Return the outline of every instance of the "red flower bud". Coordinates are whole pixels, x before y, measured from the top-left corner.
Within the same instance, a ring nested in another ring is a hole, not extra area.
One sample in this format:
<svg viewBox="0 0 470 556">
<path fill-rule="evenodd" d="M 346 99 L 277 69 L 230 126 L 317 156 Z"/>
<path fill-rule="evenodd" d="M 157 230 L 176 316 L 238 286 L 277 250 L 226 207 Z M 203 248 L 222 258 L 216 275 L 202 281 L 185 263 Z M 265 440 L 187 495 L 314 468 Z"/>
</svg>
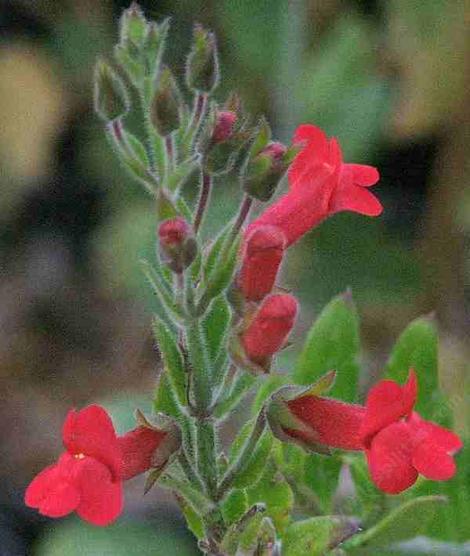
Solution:
<svg viewBox="0 0 470 556">
<path fill-rule="evenodd" d="M 287 150 L 287 147 L 283 144 L 279 142 L 270 142 L 261 152 L 261 154 L 271 157 L 273 161 L 281 161 L 283 157 Z"/>
<path fill-rule="evenodd" d="M 244 349 L 246 357 L 253 362 L 262 366 L 266 361 L 270 357 L 280 350 L 285 343 L 286 339 L 293 327 L 298 309 L 298 305 L 296 300 L 293 296 L 286 294 L 272 295 L 265 298 L 255 315 L 253 319 L 242 335 L 241 342 Z"/>
<path fill-rule="evenodd" d="M 218 112 L 215 126 L 212 137 L 212 143 L 219 143 L 223 142 L 227 140 L 232 136 L 234 127 L 237 117 L 236 113 L 231 111 L 222 111 Z"/>
<path fill-rule="evenodd" d="M 143 426 L 140 426 L 118 438 L 119 444 L 122 454 L 122 463 L 121 472 L 123 480 L 127 480 L 150 469 L 152 466 L 155 452 L 166 435 L 166 432 Z"/>
<path fill-rule="evenodd" d="M 196 241 L 193 235 L 192 227 L 182 217 L 177 217 L 165 221 L 161 223 L 158 229 L 158 234 L 160 246 L 160 254 L 162 261 L 170 267 L 175 273 L 180 273 L 192 263 L 196 255 L 197 247 Z"/>
<path fill-rule="evenodd" d="M 254 229 L 247 239 L 245 245 L 242 264 L 238 278 L 238 285 L 246 299 L 252 301 L 258 301 L 264 298 L 273 288 L 282 259 L 286 242 L 285 236 L 281 230 L 272 226 L 261 226 Z"/>
</svg>

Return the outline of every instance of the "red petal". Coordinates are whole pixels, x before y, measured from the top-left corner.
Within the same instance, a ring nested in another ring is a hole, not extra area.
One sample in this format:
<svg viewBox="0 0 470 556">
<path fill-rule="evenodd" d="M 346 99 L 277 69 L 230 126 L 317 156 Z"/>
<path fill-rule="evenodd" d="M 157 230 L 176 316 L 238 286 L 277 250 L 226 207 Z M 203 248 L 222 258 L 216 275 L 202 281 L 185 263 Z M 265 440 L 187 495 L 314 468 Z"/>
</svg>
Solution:
<svg viewBox="0 0 470 556">
<path fill-rule="evenodd" d="M 79 491 L 69 482 L 62 477 L 59 465 L 51 465 L 46 468 L 35 477 L 28 487 L 25 494 L 25 502 L 27 506 L 37 508 L 41 514 L 55 518 L 62 517 L 70 513 L 76 509 L 80 501 Z"/>
<path fill-rule="evenodd" d="M 362 431 L 363 438 L 366 445 L 370 442 L 371 437 L 377 432 L 396 421 L 406 416 L 411 412 L 416 400 L 417 390 L 417 382 L 415 373 L 411 371 L 407 382 L 403 387 L 391 380 L 382 380 L 370 390 L 366 402 L 366 411 Z"/>
<path fill-rule="evenodd" d="M 390 494 L 397 494 L 414 484 L 419 474 L 412 464 L 413 442 L 412 434 L 407 424 L 403 422 L 398 423 L 394 423 L 380 431 L 373 439 L 369 450 L 366 451 L 370 474 L 373 481 L 380 490 Z"/>
<path fill-rule="evenodd" d="M 442 448 L 446 452 L 452 454 L 460 450 L 463 446 L 461 439 L 454 432 L 432 422 L 422 419 L 418 413 L 413 412 L 409 422 L 410 425 L 419 430 L 419 433 L 425 438 L 427 438 Z"/>
<path fill-rule="evenodd" d="M 310 427 L 316 434 L 316 438 L 319 443 L 332 447 L 348 450 L 361 450 L 363 446 L 360 431 L 365 410 L 362 406 L 340 402 L 332 399 L 313 396 L 304 396 L 288 402 L 289 408 L 295 416 Z"/>
<path fill-rule="evenodd" d="M 108 467 L 91 457 L 86 457 L 78 461 L 75 477 L 77 488 L 79 488 L 81 496 L 81 501 L 76 510 L 78 515 L 85 520 L 95 525 L 104 526 L 109 524 L 117 518 L 122 511 L 123 506 L 122 487 L 121 480 L 113 481 L 112 476 Z"/>
<path fill-rule="evenodd" d="M 91 405 L 78 412 L 74 410 L 70 411 L 63 426 L 63 441 L 66 448 L 71 454 L 83 454 L 97 459 L 110 468 L 115 478 L 119 477 L 120 471 L 121 457 L 116 435 L 113 424 L 108 414 L 102 407 L 95 405 Z"/>
<path fill-rule="evenodd" d="M 345 164 L 345 166 L 351 169 L 352 174 L 353 178 L 353 182 L 357 185 L 363 187 L 369 187 L 373 185 L 379 181 L 380 175 L 378 171 L 375 167 L 367 165 L 353 164 Z"/>
<path fill-rule="evenodd" d="M 307 144 L 312 143 L 317 144 L 317 145 L 327 141 L 327 136 L 320 128 L 310 124 L 302 124 L 295 130 L 292 142 L 296 144 L 304 142 Z"/>
<path fill-rule="evenodd" d="M 429 479 L 433 480 L 442 481 L 447 480 L 453 477 L 456 471 L 456 466 L 452 456 L 448 455 L 442 447 L 430 440 L 424 440 L 413 450 L 412 462 L 417 471 Z"/>
<path fill-rule="evenodd" d="M 338 186 L 332 196 L 330 203 L 330 213 L 345 211 L 355 212 L 364 215 L 373 217 L 378 216 L 382 213 L 383 207 L 377 198 L 371 193 L 363 188 L 353 184 L 341 179 Z"/>
</svg>

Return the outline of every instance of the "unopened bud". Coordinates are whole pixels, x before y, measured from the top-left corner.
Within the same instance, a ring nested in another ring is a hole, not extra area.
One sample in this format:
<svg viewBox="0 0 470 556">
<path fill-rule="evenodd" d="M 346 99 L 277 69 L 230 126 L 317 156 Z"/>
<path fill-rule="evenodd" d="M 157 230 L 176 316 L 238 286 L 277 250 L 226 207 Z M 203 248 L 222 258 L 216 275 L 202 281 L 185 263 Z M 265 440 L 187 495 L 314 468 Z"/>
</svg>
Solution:
<svg viewBox="0 0 470 556">
<path fill-rule="evenodd" d="M 140 6 L 135 2 L 133 2 L 130 7 L 123 12 L 120 22 L 120 42 L 123 44 L 129 41 L 138 47 L 142 46 L 147 32 L 147 22 Z"/>
<path fill-rule="evenodd" d="M 163 262 L 175 273 L 182 273 L 194 260 L 197 253 L 197 243 L 193 233 L 192 227 L 188 224 L 186 220 L 180 217 L 176 217 L 165 221 L 161 223 L 158 229 L 158 233 L 160 250 L 160 256 Z"/>
<path fill-rule="evenodd" d="M 169 68 L 165 67 L 161 71 L 155 93 L 151 105 L 151 120 L 157 132 L 162 136 L 166 136 L 178 128 L 180 124 L 179 107 L 179 92 L 174 78 Z"/>
<path fill-rule="evenodd" d="M 270 142 L 257 154 L 253 157 L 248 159 L 245 170 L 243 180 L 245 191 L 251 196 L 265 202 L 271 198 L 275 191 L 278 184 L 288 167 L 289 163 L 285 160 L 285 156 L 287 149 L 282 143 L 276 142 Z"/>
<path fill-rule="evenodd" d="M 242 264 L 238 277 L 237 283 L 245 299 L 252 301 L 258 301 L 262 299 L 271 292 L 282 260 L 286 243 L 286 239 L 281 229 L 271 226 L 260 226 L 253 229 L 246 239 L 244 249 Z"/>
<path fill-rule="evenodd" d="M 217 144 L 228 140 L 232 135 L 234 130 L 234 126 L 237 119 L 236 113 L 231 111 L 219 111 L 216 116 L 216 121 L 212 137 L 212 143 Z"/>
<path fill-rule="evenodd" d="M 198 24 L 194 29 L 192 48 L 188 56 L 187 62 L 186 75 L 188 87 L 201 92 L 210 93 L 214 90 L 218 83 L 219 79 L 219 67 L 216 43 L 214 34 L 208 31 Z"/>
<path fill-rule="evenodd" d="M 106 122 L 112 121 L 125 115 L 129 110 L 129 100 L 127 91 L 121 79 L 105 61 L 99 60 L 96 65 L 95 70 L 94 95 L 95 110 L 102 119 Z"/>
<path fill-rule="evenodd" d="M 241 338 L 241 344 L 245 352 L 246 358 L 263 367 L 266 361 L 284 346 L 287 338 L 293 327 L 296 318 L 298 307 L 296 299 L 292 296 L 288 294 L 275 294 L 265 298 L 248 326 L 243 332 Z"/>
</svg>

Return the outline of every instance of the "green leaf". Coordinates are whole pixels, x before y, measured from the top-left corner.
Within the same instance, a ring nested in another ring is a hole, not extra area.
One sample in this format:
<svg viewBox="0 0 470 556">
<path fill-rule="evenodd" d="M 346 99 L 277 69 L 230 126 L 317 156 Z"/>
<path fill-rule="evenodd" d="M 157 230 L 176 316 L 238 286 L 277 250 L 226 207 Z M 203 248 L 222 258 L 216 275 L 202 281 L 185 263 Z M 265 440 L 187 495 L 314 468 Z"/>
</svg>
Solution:
<svg viewBox="0 0 470 556">
<path fill-rule="evenodd" d="M 423 316 L 411 322 L 398 338 L 387 363 L 385 373 L 386 377 L 394 380 L 401 384 L 405 383 L 410 369 L 413 368 L 417 374 L 419 387 L 418 401 L 416 405 L 416 410 L 428 418 L 435 414 L 435 409 L 438 401 L 443 402 L 442 398 L 438 391 L 438 336 L 436 324 L 434 318 L 430 316 Z"/>
<path fill-rule="evenodd" d="M 375 487 L 371 480 L 365 459 L 362 455 L 348 455 L 343 458 L 349 466 L 349 468 L 354 484 L 356 496 L 359 503 L 360 513 L 364 524 L 367 525 L 375 521 L 384 507 L 384 501 L 385 497 L 384 493 Z"/>
<path fill-rule="evenodd" d="M 287 375 L 273 374 L 266 377 L 260 385 L 257 390 L 256 396 L 252 406 L 252 414 L 257 415 L 261 409 L 263 405 L 269 396 L 281 387 L 285 385 L 289 382 L 289 378 Z"/>
<path fill-rule="evenodd" d="M 179 192 L 185 184 L 194 174 L 199 169 L 199 165 L 200 161 L 199 155 L 195 155 L 179 164 L 170 174 L 167 180 L 166 185 L 170 191 Z"/>
<path fill-rule="evenodd" d="M 227 525 L 231 525 L 238 520 L 244 515 L 248 508 L 248 504 L 247 497 L 245 490 L 235 489 L 229 494 L 225 500 L 222 505 L 222 512 L 224 520 Z"/>
<path fill-rule="evenodd" d="M 339 516 L 322 516 L 308 519 L 291 524 L 286 531 L 283 541 L 282 556 L 298 556 L 302 555 L 315 556 L 323 556 L 330 549 L 335 547 L 339 544 L 346 538 L 350 537 L 359 527 L 356 519 Z"/>
<path fill-rule="evenodd" d="M 206 302 L 216 297 L 226 290 L 230 284 L 232 280 L 238 259 L 239 246 L 240 242 L 239 236 L 230 246 L 227 250 L 224 251 L 219 259 L 215 268 L 206 282 L 206 288 L 200 300 Z"/>
<path fill-rule="evenodd" d="M 203 521 L 192 507 L 191 505 L 186 502 L 183 498 L 179 498 L 179 504 L 189 529 L 194 534 L 197 539 L 201 539 L 205 536 L 204 532 L 204 528 Z"/>
<path fill-rule="evenodd" d="M 342 463 L 338 455 L 325 456 L 320 454 L 305 454 L 304 477 L 305 483 L 316 495 L 323 511 L 327 512 L 332 510 L 333 498 L 338 486 L 339 477 Z"/>
<path fill-rule="evenodd" d="M 164 370 L 159 378 L 159 382 L 155 392 L 154 407 L 156 412 L 160 412 L 176 418 L 181 417 L 181 409 L 175 399 L 171 387 L 168 375 Z"/>
<path fill-rule="evenodd" d="M 219 295 L 212 303 L 204 319 L 203 324 L 209 355 L 213 362 L 216 360 L 221 350 L 224 346 L 224 341 L 226 337 L 231 315 L 231 311 L 227 301 L 223 295 Z"/>
<path fill-rule="evenodd" d="M 277 468 L 273 460 L 270 460 L 266 466 L 262 476 L 258 482 L 247 490 L 249 506 L 262 501 L 266 506 L 266 515 L 272 518 L 274 524 L 277 530 L 281 533 L 285 530 L 290 520 L 290 513 L 293 507 L 294 499 L 292 491 L 289 485 Z"/>
<path fill-rule="evenodd" d="M 169 379 L 177 400 L 183 407 L 187 405 L 187 377 L 185 369 L 183 356 L 178 346 L 177 342 L 172 333 L 158 317 L 154 315 L 153 330 L 163 361 L 165 370 Z"/>
<path fill-rule="evenodd" d="M 148 168 L 149 164 L 147 153 L 145 147 L 142 143 L 136 136 L 131 133 L 127 131 L 123 130 L 123 134 L 126 141 L 130 147 L 135 157 L 140 163 L 144 168 Z"/>
<path fill-rule="evenodd" d="M 391 512 L 382 520 L 373 527 L 362 533 L 357 535 L 347 542 L 343 547 L 348 549 L 348 553 L 356 553 L 361 554 L 361 547 L 372 548 L 384 547 L 398 542 L 413 538 L 417 536 L 424 531 L 427 525 L 440 505 L 446 502 L 446 498 L 441 496 L 427 496 L 414 499 L 406 502 Z"/>
<path fill-rule="evenodd" d="M 184 319 L 184 314 L 178 304 L 174 301 L 173 296 L 161 268 L 158 266 L 154 267 L 147 261 L 141 261 L 143 271 L 149 283 L 157 297 L 164 311 L 162 315 L 167 323 L 172 324 L 180 322 Z"/>
<path fill-rule="evenodd" d="M 257 482 L 260 478 L 268 461 L 272 446 L 273 440 L 271 433 L 265 432 L 259 440 L 247 466 L 236 476 L 233 485 L 238 488 L 245 488 Z M 232 444 L 230 452 L 230 461 L 232 465 L 237 459 L 253 427 L 254 420 L 251 420 L 244 425 L 240 431 Z"/>
<path fill-rule="evenodd" d="M 294 372 L 294 379 L 298 384 L 307 385 L 313 383 L 325 373 L 330 370 L 336 370 L 337 374 L 335 383 L 331 391 L 331 395 L 346 401 L 353 401 L 356 397 L 359 368 L 357 361 L 360 346 L 359 341 L 359 321 L 356 309 L 349 292 L 347 292 L 334 298 L 323 310 L 309 331 L 307 339 L 297 362 Z"/>
<path fill-rule="evenodd" d="M 204 261 L 203 266 L 203 273 L 206 282 L 217 267 L 221 256 L 221 251 L 223 257 L 223 247 L 232 227 L 230 223 L 218 234 L 215 240 L 212 244 Z"/>
</svg>

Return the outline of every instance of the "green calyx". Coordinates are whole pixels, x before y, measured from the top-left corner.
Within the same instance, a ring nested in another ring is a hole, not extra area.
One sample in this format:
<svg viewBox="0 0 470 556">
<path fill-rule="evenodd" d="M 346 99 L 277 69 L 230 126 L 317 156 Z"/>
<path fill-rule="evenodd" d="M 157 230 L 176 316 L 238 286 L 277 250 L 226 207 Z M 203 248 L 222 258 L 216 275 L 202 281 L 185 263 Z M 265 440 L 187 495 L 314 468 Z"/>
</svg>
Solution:
<svg viewBox="0 0 470 556">
<path fill-rule="evenodd" d="M 129 111 L 130 105 L 128 94 L 124 84 L 120 77 L 116 73 L 104 60 L 99 60 L 95 67 L 94 92 L 94 97 L 95 109 L 99 116 L 106 122 L 110 122 L 126 115 Z"/>
</svg>

